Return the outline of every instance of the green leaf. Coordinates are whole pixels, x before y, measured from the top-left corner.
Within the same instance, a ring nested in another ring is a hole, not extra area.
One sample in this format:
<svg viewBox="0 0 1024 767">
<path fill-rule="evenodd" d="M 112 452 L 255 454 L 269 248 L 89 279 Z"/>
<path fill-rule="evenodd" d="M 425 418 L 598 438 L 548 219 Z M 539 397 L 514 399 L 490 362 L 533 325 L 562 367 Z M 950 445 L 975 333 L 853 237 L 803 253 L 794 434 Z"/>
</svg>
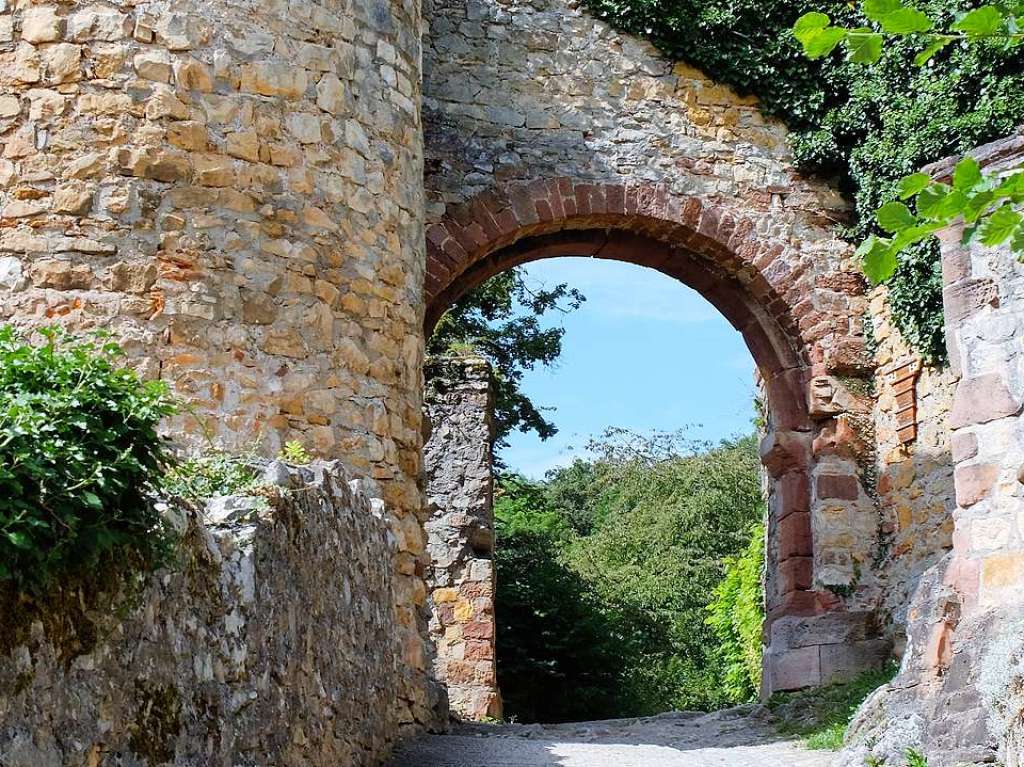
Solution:
<svg viewBox="0 0 1024 767">
<path fill-rule="evenodd" d="M 1011 242 L 1011 249 L 1020 257 L 1024 252 L 1024 227 L 1018 225 Z"/>
<path fill-rule="evenodd" d="M 1003 179 L 995 189 L 995 195 L 1000 198 L 1009 198 L 1015 202 L 1019 202 L 1024 201 L 1024 172 L 1017 172 Z"/>
<path fill-rule="evenodd" d="M 896 270 L 898 263 L 895 253 L 890 249 L 888 241 L 882 239 L 875 236 L 871 236 L 861 244 L 856 253 L 862 260 L 862 268 L 865 275 L 871 283 L 877 285 L 891 278 Z"/>
<path fill-rule="evenodd" d="M 931 177 L 925 173 L 915 173 L 901 179 L 898 186 L 898 195 L 900 199 L 906 200 L 918 194 L 926 188 L 932 181 Z"/>
<path fill-rule="evenodd" d="M 955 23 L 951 28 L 964 33 L 970 37 L 980 37 L 997 35 L 1003 33 L 1006 28 L 1006 20 L 1000 10 L 992 5 L 986 5 L 968 12 Z"/>
<path fill-rule="evenodd" d="M 1024 217 L 1009 205 L 1005 205 L 999 208 L 988 217 L 982 221 L 979 230 L 979 235 L 981 243 L 987 246 L 994 246 L 1002 244 L 1012 236 Z"/>
<path fill-rule="evenodd" d="M 892 241 L 890 248 L 895 256 L 911 245 L 918 243 L 927 238 L 940 229 L 944 228 L 947 224 L 940 222 L 934 222 L 926 224 L 910 227 L 900 232 Z"/>
<path fill-rule="evenodd" d="M 812 60 L 822 58 L 830 54 L 847 36 L 846 30 L 836 27 L 827 27 L 803 42 L 805 55 Z"/>
<path fill-rule="evenodd" d="M 918 194 L 917 199 L 917 210 L 919 215 L 924 217 L 933 219 L 942 217 L 943 207 L 947 197 L 952 191 L 950 187 L 944 184 L 932 184 Z"/>
<path fill-rule="evenodd" d="M 982 191 L 970 197 L 963 213 L 965 222 L 972 223 L 976 221 L 985 211 L 987 207 L 995 198 L 994 192 L 989 191 Z"/>
<path fill-rule="evenodd" d="M 953 183 L 954 188 L 963 191 L 969 190 L 981 182 L 983 177 L 979 164 L 973 157 L 967 156 L 958 162 L 954 170 Z"/>
<path fill-rule="evenodd" d="M 910 8 L 902 8 L 882 17 L 879 21 L 883 31 L 890 34 L 910 34 L 930 31 L 935 23 L 925 14 L 918 10 Z"/>
<path fill-rule="evenodd" d="M 22 549 L 30 549 L 32 546 L 31 538 L 22 533 L 12 531 L 5 533 L 5 537 L 16 547 Z"/>
<path fill-rule="evenodd" d="M 810 39 L 818 35 L 824 29 L 830 25 L 831 21 L 830 17 L 824 13 L 816 12 L 809 12 L 800 17 L 793 26 L 793 33 L 797 40 L 805 44 Z"/>
<path fill-rule="evenodd" d="M 847 56 L 848 60 L 854 63 L 869 64 L 875 63 L 881 58 L 883 42 L 883 38 L 881 34 L 873 32 L 866 28 L 860 28 L 847 33 L 846 42 L 848 51 Z"/>
<path fill-rule="evenodd" d="M 884 17 L 897 11 L 904 7 L 900 0 L 865 0 L 862 10 L 863 14 L 869 19 L 873 21 L 880 22 Z"/>
<path fill-rule="evenodd" d="M 956 39 L 954 37 L 946 36 L 939 36 L 932 39 L 929 45 L 915 56 L 914 62 L 916 66 L 923 66 L 929 62 L 935 55 Z"/>
<path fill-rule="evenodd" d="M 904 203 L 894 201 L 886 204 L 879 208 L 876 214 L 877 220 L 882 229 L 890 233 L 896 233 L 913 226 L 918 222 L 911 210 Z"/>
</svg>

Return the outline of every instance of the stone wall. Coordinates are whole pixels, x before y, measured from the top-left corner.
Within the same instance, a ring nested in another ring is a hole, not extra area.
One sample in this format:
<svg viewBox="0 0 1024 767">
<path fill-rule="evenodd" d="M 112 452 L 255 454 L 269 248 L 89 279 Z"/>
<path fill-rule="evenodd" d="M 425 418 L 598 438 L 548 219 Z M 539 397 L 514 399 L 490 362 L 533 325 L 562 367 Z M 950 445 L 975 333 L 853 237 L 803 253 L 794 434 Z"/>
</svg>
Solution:
<svg viewBox="0 0 1024 767">
<path fill-rule="evenodd" d="M 0 24 L 0 319 L 24 326 L 58 323 L 77 329 L 101 327 L 113 332 L 147 376 L 164 378 L 187 405 L 169 427 L 177 441 L 275 453 L 285 439 L 298 439 L 318 457 L 341 457 L 362 475 L 378 480 L 400 527 L 400 576 L 396 586 L 410 684 L 400 700 L 403 721 L 424 720 L 423 585 L 412 564 L 423 555 L 420 488 L 423 249 L 422 135 L 419 116 L 421 20 L 414 0 L 161 0 L 49 3 L 6 3 Z"/>
<path fill-rule="evenodd" d="M 386 755 L 398 728 L 393 700 L 401 691 L 398 638 L 393 607 L 395 545 L 381 500 L 372 500 L 338 463 L 323 463 L 299 470 L 272 462 L 264 474 L 275 490 L 260 497 L 229 497 L 212 500 L 204 513 L 178 509 L 169 512 L 184 536 L 180 562 L 148 579 L 138 592 L 116 594 L 111 602 L 67 585 L 60 605 L 5 611 L 0 676 L 0 760 L 5 767 L 94 767 L 100 764 L 151 765 L 337 765 L 373 767 Z"/>
<path fill-rule="evenodd" d="M 426 525 L 431 566 L 427 577 L 432 613 L 429 632 L 436 648 L 435 674 L 446 686 L 452 715 L 463 720 L 501 718 L 502 706 L 496 678 L 493 483 L 493 396 L 490 365 L 484 360 L 473 358 L 430 359 L 426 367 L 425 415 L 431 431 L 424 448 L 429 519 Z"/>
<path fill-rule="evenodd" d="M 955 377 L 950 369 L 928 366 L 913 352 L 894 326 L 885 302 L 885 288 L 880 287 L 872 294 L 871 309 L 877 367 L 873 416 L 876 452 L 875 485 L 883 529 L 878 555 L 884 564 L 880 570 L 883 586 L 883 611 L 890 619 L 890 630 L 901 654 L 906 641 L 906 626 L 911 598 L 921 574 L 941 561 L 952 547 L 953 514 L 956 507 L 949 425 L 949 414 L 953 399 Z"/>
<path fill-rule="evenodd" d="M 956 506 L 952 514 L 952 551 L 919 578 L 907 611 L 908 643 L 899 676 L 871 698 L 857 717 L 841 764 L 860 765 L 868 754 L 895 760 L 908 745 L 921 749 L 933 767 L 994 763 L 1019 764 L 1022 760 L 1021 723 L 1024 719 L 1021 628 L 1024 621 L 1024 491 L 1021 476 L 1024 454 L 1024 268 L 1006 248 L 963 247 L 961 226 L 941 232 L 947 341 L 955 387 L 949 418 Z M 1020 167 L 1024 157 L 1024 137 L 1016 136 L 978 149 L 974 154 L 990 173 Z M 928 169 L 939 179 L 952 175 L 952 161 Z"/>
</svg>

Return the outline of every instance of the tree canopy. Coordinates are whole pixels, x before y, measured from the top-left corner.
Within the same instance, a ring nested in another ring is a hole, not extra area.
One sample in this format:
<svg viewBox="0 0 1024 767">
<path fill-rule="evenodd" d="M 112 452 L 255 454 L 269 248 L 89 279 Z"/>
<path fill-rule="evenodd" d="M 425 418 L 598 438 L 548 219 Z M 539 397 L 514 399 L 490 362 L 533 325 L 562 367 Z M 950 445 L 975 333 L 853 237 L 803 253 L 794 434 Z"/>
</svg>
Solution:
<svg viewBox="0 0 1024 767">
<path fill-rule="evenodd" d="M 586 297 L 563 282 L 550 288 L 529 284 L 524 268 L 517 267 L 495 276 L 460 300 L 441 317 L 428 343 L 428 353 L 472 352 L 483 355 L 493 365 L 495 384 L 495 416 L 498 447 L 502 446 L 509 433 L 515 430 L 536 432 L 541 439 L 546 439 L 558 432 L 555 424 L 545 416 L 545 407 L 534 402 L 520 389 L 524 374 L 539 365 L 553 365 L 561 354 L 564 328 L 556 326 L 544 327 L 543 317 L 552 313 L 568 313 L 580 307 Z"/>
</svg>

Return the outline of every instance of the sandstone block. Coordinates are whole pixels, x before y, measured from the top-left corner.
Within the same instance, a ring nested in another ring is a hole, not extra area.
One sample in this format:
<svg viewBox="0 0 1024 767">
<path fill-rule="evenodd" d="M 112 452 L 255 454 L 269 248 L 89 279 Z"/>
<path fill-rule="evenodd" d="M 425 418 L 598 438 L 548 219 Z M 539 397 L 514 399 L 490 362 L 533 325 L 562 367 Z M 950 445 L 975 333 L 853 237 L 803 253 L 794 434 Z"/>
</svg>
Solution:
<svg viewBox="0 0 1024 767">
<path fill-rule="evenodd" d="M 856 500 L 860 493 L 860 483 L 858 478 L 852 475 L 822 474 L 816 478 L 816 485 L 817 497 L 821 499 Z"/>
<path fill-rule="evenodd" d="M 761 461 L 770 475 L 774 477 L 779 477 L 787 473 L 805 468 L 809 457 L 810 435 L 801 432 L 783 431 L 773 431 L 763 438 L 760 445 L 760 451 Z"/>
<path fill-rule="evenodd" d="M 951 441 L 951 450 L 954 463 L 959 463 L 975 457 L 978 453 L 978 439 L 976 434 L 964 432 L 958 432 L 953 434 Z"/>
<path fill-rule="evenodd" d="M 780 561 L 793 557 L 808 557 L 813 555 L 813 549 L 810 514 L 806 512 L 793 512 L 780 521 L 778 525 L 778 547 Z"/>
<path fill-rule="evenodd" d="M 1004 588 L 1012 586 L 1024 586 L 1024 552 L 1009 552 L 991 555 L 982 561 L 982 583 L 985 588 Z"/>
<path fill-rule="evenodd" d="M 813 646 L 799 649 L 768 653 L 765 658 L 765 682 L 766 691 L 769 695 L 776 692 L 797 690 L 821 685 L 821 669 L 819 649 Z"/>
<path fill-rule="evenodd" d="M 226 187 L 234 184 L 236 177 L 233 159 L 225 156 L 204 154 L 193 156 L 193 163 L 195 174 L 195 181 L 199 186 Z"/>
<path fill-rule="evenodd" d="M 253 162 L 259 162 L 259 139 L 256 131 L 241 131 L 227 134 L 226 139 L 226 153 L 230 156 Z"/>
<path fill-rule="evenodd" d="M 243 66 L 241 70 L 241 90 L 269 96 L 279 96 L 292 99 L 302 97 L 308 85 L 306 70 L 300 68 L 281 63 L 262 62 Z"/>
<path fill-rule="evenodd" d="M 173 90 L 167 86 L 159 85 L 154 87 L 154 91 L 151 97 L 147 100 L 145 112 L 147 118 L 154 120 L 165 118 L 177 120 L 186 120 L 191 114 L 188 106 L 178 99 Z"/>
<path fill-rule="evenodd" d="M 51 83 L 63 83 L 76 81 L 81 79 L 81 47 L 67 42 L 45 48 L 44 57 L 47 81 Z"/>
<path fill-rule="evenodd" d="M 133 66 L 138 75 L 145 79 L 163 83 L 170 83 L 173 72 L 170 56 L 166 51 L 158 50 L 147 50 L 135 55 L 133 59 Z"/>
<path fill-rule="evenodd" d="M 43 5 L 44 6 L 32 6 L 25 10 L 22 16 L 22 39 L 32 43 L 39 43 L 52 42 L 60 39 L 61 34 L 60 23 L 56 7 Z"/>
<path fill-rule="evenodd" d="M 60 290 L 87 289 L 92 288 L 93 278 L 92 270 L 83 264 L 76 265 L 69 261 L 58 259 L 40 259 L 33 262 L 30 268 L 29 275 L 34 287 L 53 288 Z"/>
<path fill-rule="evenodd" d="M 967 508 L 976 504 L 989 496 L 1000 473 L 1000 466 L 993 464 L 981 463 L 962 465 L 958 466 L 954 473 L 957 503 L 962 508 Z"/>
<path fill-rule="evenodd" d="M 74 42 L 83 42 L 93 40 L 112 42 L 125 38 L 130 34 L 132 24 L 129 16 L 108 8 L 97 6 L 93 6 L 78 11 L 69 16 L 67 22 L 67 38 Z"/>
<path fill-rule="evenodd" d="M 318 83 L 316 89 L 317 96 L 316 101 L 318 107 L 333 115 L 340 114 L 344 106 L 344 86 L 339 78 L 331 72 L 323 76 Z"/>
<path fill-rule="evenodd" d="M 1012 393 L 1000 373 L 991 373 L 972 378 L 962 379 L 957 387 L 950 416 L 950 428 L 959 429 L 972 424 L 981 424 L 1020 413 L 1022 405 L 1020 398 Z"/>
<path fill-rule="evenodd" d="M 209 67 L 202 62 L 190 57 L 186 57 L 175 62 L 174 69 L 175 78 L 179 87 L 184 89 L 205 92 L 213 91 L 213 76 Z"/>
<path fill-rule="evenodd" d="M 0 257 L 0 288 L 7 290 L 16 290 L 21 287 L 23 280 L 23 268 L 22 261 L 18 258 L 10 256 Z"/>
<path fill-rule="evenodd" d="M 88 214 L 92 207 L 93 199 L 93 189 L 89 186 L 80 182 L 68 182 L 57 187 L 53 195 L 52 209 L 56 212 L 80 216 Z"/>
<path fill-rule="evenodd" d="M 19 97 L 12 95 L 0 96 L 0 118 L 10 118 L 15 117 L 21 112 L 21 103 Z"/>
</svg>

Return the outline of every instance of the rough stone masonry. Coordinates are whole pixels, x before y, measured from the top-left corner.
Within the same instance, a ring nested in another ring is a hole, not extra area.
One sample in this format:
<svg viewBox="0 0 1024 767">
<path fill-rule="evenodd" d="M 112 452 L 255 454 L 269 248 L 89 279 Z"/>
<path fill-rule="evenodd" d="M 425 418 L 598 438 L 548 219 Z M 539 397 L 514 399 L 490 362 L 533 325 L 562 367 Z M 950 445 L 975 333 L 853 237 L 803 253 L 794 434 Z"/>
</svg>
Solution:
<svg viewBox="0 0 1024 767">
<path fill-rule="evenodd" d="M 318 456 L 340 457 L 361 475 L 376 481 L 395 518 L 399 546 L 395 592 L 406 689 L 394 700 L 402 723 L 425 724 L 433 718 L 427 697 L 420 475 L 423 241 L 422 140 L 419 118 L 421 17 L 415 0 L 161 0 L 53 3 L 18 0 L 1 6 L 0 40 L 0 319 L 27 327 L 56 323 L 79 329 L 102 327 L 115 333 L 147 376 L 164 378 L 187 404 L 167 428 L 180 443 L 276 453 L 285 439 L 298 439 Z"/>
<path fill-rule="evenodd" d="M 138 587 L 97 599 L 96 594 L 71 592 L 67 601 L 77 609 L 48 605 L 22 619 L 15 610 L 5 610 L 0 661 L 0 761 L 5 767 L 95 767 L 99 765 L 344 765 L 374 767 L 386 755 L 399 729 L 393 702 L 402 685 L 393 601 L 395 545 L 381 500 L 368 498 L 365 487 L 336 462 L 297 469 L 273 461 L 263 473 L 271 493 L 213 498 L 203 511 L 177 507 L 168 511 L 184 538 L 178 566 L 157 573 Z"/>
<path fill-rule="evenodd" d="M 494 464 L 493 460 L 494 406 L 490 364 L 481 358 L 430 358 L 426 371 L 425 415 L 431 431 L 424 447 L 429 517 L 426 526 L 431 567 L 427 577 L 432 613 L 430 632 L 436 653 L 435 664 L 437 678 L 446 686 L 451 713 L 462 720 L 476 721 L 501 718 L 502 705 L 497 683 L 495 644 L 495 531 L 493 505 Z"/>
<path fill-rule="evenodd" d="M 187 405 L 166 429 L 182 446 L 275 451 L 290 438 L 380 489 L 395 544 L 391 572 L 392 669 L 380 671 L 388 703 L 367 705 L 363 744 L 443 723 L 434 684 L 437 629 L 454 654 L 471 648 L 463 616 L 486 616 L 483 542 L 473 552 L 469 581 L 443 546 L 429 554 L 423 459 L 423 354 L 425 334 L 450 303 L 492 274 L 532 259 L 568 255 L 621 259 L 659 270 L 701 292 L 742 333 L 765 381 L 770 429 L 761 450 L 770 479 L 765 692 L 828 682 L 882 662 L 894 645 L 906 668 L 929 668 L 931 687 L 909 677 L 907 689 L 938 690 L 935 701 L 960 701 L 954 679 L 970 679 L 969 715 L 950 720 L 960 740 L 1012 758 L 1021 735 L 1017 649 L 1004 646 L 1021 593 L 1020 431 L 1019 264 L 998 254 L 958 250 L 949 234 L 944 265 L 953 371 L 925 371 L 890 335 L 873 359 L 865 344 L 864 317 L 879 310 L 837 228 L 849 211 L 838 191 L 795 170 L 783 126 L 760 115 L 755 98 L 740 96 L 593 18 L 570 0 L 430 0 L 422 10 L 416 0 L 117 0 L 111 2 L 10 0 L 0 6 L 0 319 L 27 328 L 48 324 L 112 330 L 145 375 L 166 380 Z M 60 724 L 21 708 L 24 747 L 60 757 Z M 285 728 L 292 707 L 235 703 L 242 712 L 261 712 L 259 740 Z M 446 571 L 456 584 L 475 583 L 480 597 L 444 592 L 430 601 L 428 579 Z M 139 673 L 153 710 L 166 710 L 175 697 Z M 182 701 L 197 699 L 206 671 L 184 669 Z M 470 530 L 432 525 L 435 537 L 465 548 Z M 108 664 L 94 673 L 126 694 L 125 669 Z M 309 668 L 334 668 L 336 657 L 321 645 L 305 657 Z M 994 166 L 1018 163 L 1019 137 L 990 156 Z M 284 591 L 277 609 L 299 615 L 305 597 Z M 233 620 L 229 605 L 203 613 L 213 625 Z M 201 595 L 189 593 L 177 610 L 206 610 Z M 919 731 L 924 746 L 944 752 L 948 744 Z M 112 732 L 127 733 L 133 711 L 125 711 Z M 23 663 L 24 652 L 12 647 L 3 663 Z M 83 732 L 81 754 L 103 739 Z M 329 572 L 326 549 L 308 561 Z M 938 582 L 942 598 L 915 599 Z M 281 763 L 301 763 L 302 754 L 284 750 Z M 484 479 L 466 483 L 479 501 Z M 387 661 L 367 647 L 374 668 Z"/>
</svg>

